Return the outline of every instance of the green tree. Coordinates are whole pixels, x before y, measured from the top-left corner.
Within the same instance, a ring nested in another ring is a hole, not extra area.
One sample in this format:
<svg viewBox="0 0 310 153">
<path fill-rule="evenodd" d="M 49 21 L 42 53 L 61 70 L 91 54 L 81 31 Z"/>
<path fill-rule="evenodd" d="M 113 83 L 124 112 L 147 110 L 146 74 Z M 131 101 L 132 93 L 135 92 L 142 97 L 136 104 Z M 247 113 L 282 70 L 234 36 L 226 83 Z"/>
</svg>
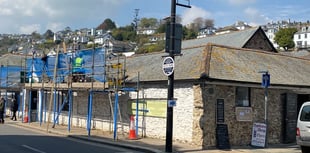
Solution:
<svg viewBox="0 0 310 153">
<path fill-rule="evenodd" d="M 32 39 L 37 40 L 41 39 L 41 35 L 35 31 L 31 33 Z"/>
<path fill-rule="evenodd" d="M 112 35 L 116 40 L 123 41 L 135 41 L 136 39 L 136 32 L 134 30 L 134 26 L 132 25 L 127 25 L 129 26 L 122 27 L 115 29 L 112 31 Z"/>
<path fill-rule="evenodd" d="M 152 44 L 144 45 L 140 46 L 138 50 L 135 52 L 138 54 L 150 53 L 155 52 L 163 51 L 165 48 L 165 41 L 159 41 L 159 42 Z"/>
<path fill-rule="evenodd" d="M 46 39 L 53 39 L 54 34 L 49 28 L 43 35 L 45 38 Z"/>
<path fill-rule="evenodd" d="M 103 23 L 100 24 L 97 28 L 97 29 L 101 29 L 107 31 L 108 30 L 112 30 L 116 28 L 116 26 L 115 22 L 114 22 L 110 19 L 108 18 L 104 20 Z"/>
<path fill-rule="evenodd" d="M 296 34 L 297 30 L 296 28 L 281 28 L 275 35 L 274 41 L 281 47 L 286 51 L 289 49 L 294 48 L 295 46 L 295 44 L 293 40 L 294 34 L 295 32 Z"/>
<path fill-rule="evenodd" d="M 164 24 L 160 24 L 156 31 L 156 33 L 165 33 L 166 31 L 166 23 L 162 23 Z"/>
<path fill-rule="evenodd" d="M 140 21 L 139 27 L 145 28 L 154 27 L 158 24 L 158 22 L 156 18 L 142 18 Z"/>
<path fill-rule="evenodd" d="M 189 28 L 188 28 L 185 26 L 183 26 L 183 40 L 194 39 L 197 37 L 198 33 L 198 32 L 193 29 Z"/>
</svg>

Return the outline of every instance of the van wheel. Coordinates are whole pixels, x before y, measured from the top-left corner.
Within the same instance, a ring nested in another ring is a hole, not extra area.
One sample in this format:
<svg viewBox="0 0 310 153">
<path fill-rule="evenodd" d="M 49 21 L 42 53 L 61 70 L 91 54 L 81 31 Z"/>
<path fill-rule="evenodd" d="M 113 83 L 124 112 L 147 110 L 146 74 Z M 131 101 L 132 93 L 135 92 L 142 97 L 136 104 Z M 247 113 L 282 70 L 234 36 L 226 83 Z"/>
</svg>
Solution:
<svg viewBox="0 0 310 153">
<path fill-rule="evenodd" d="M 310 147 L 302 146 L 301 145 L 301 149 L 302 153 L 309 153 L 310 151 Z"/>
</svg>

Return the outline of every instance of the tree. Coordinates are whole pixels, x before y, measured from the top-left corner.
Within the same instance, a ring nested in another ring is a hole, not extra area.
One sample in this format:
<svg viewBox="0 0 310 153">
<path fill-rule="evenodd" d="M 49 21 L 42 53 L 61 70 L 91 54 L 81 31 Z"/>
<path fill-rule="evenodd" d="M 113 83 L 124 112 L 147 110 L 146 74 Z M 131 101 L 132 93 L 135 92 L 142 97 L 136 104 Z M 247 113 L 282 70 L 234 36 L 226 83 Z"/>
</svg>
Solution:
<svg viewBox="0 0 310 153">
<path fill-rule="evenodd" d="M 164 24 L 160 24 L 156 31 L 156 33 L 165 33 L 166 31 L 166 23 L 162 23 Z"/>
<path fill-rule="evenodd" d="M 214 27 L 214 20 L 210 19 L 203 19 L 202 17 L 198 17 L 197 19 L 196 17 L 190 25 L 189 28 L 195 31 L 196 32 L 198 32 L 200 29 L 205 28 L 210 28 Z"/>
<path fill-rule="evenodd" d="M 115 29 L 116 28 L 115 21 L 114 23 L 111 19 L 107 18 L 108 19 L 105 19 L 103 23 L 100 24 L 97 28 L 97 29 L 101 29 L 106 31 Z"/>
<path fill-rule="evenodd" d="M 207 28 L 213 28 L 214 26 L 214 20 L 212 19 L 205 19 L 204 22 L 204 26 Z"/>
<path fill-rule="evenodd" d="M 32 39 L 37 40 L 41 39 L 41 35 L 35 31 L 31 33 Z"/>
<path fill-rule="evenodd" d="M 295 32 L 296 34 L 297 30 L 296 28 L 281 28 L 275 35 L 274 41 L 281 47 L 286 51 L 289 49 L 294 48 L 295 46 L 295 44 L 293 40 L 294 34 Z"/>
<path fill-rule="evenodd" d="M 193 39 L 197 37 L 198 33 L 196 32 L 192 29 L 190 29 L 185 26 L 184 25 L 182 30 L 183 32 L 183 38 L 184 40 Z"/>
<path fill-rule="evenodd" d="M 154 27 L 158 24 L 158 22 L 156 18 L 142 18 L 140 21 L 140 22 L 139 26 L 143 28 L 147 28 Z"/>
<path fill-rule="evenodd" d="M 129 26 L 122 27 L 115 29 L 112 31 L 112 35 L 116 40 L 123 41 L 134 41 L 136 38 L 136 32 L 134 30 L 134 26 L 132 25 L 127 25 Z"/>
<path fill-rule="evenodd" d="M 49 28 L 43 35 L 45 38 L 46 39 L 53 39 L 54 34 Z"/>
</svg>

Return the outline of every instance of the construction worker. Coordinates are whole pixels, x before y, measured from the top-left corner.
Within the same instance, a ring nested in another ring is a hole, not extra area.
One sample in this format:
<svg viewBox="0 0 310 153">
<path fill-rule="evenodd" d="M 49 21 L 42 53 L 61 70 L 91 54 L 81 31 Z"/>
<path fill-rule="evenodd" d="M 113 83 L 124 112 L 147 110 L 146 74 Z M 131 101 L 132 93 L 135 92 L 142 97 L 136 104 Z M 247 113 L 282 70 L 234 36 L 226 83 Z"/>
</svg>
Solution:
<svg viewBox="0 0 310 153">
<path fill-rule="evenodd" d="M 85 79 L 85 73 L 83 68 L 84 62 L 84 61 L 81 54 L 78 54 L 73 63 L 73 82 L 83 82 Z"/>
</svg>

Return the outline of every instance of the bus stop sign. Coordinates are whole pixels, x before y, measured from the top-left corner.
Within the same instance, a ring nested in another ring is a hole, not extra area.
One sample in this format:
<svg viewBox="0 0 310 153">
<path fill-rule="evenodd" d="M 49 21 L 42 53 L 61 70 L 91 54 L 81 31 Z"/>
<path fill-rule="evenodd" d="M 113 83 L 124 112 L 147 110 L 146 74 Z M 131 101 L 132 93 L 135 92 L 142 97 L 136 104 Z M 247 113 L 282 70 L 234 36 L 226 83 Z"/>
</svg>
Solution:
<svg viewBox="0 0 310 153">
<path fill-rule="evenodd" d="M 172 57 L 165 57 L 163 61 L 162 68 L 163 72 L 166 76 L 170 76 L 174 71 L 174 61 Z"/>
</svg>

